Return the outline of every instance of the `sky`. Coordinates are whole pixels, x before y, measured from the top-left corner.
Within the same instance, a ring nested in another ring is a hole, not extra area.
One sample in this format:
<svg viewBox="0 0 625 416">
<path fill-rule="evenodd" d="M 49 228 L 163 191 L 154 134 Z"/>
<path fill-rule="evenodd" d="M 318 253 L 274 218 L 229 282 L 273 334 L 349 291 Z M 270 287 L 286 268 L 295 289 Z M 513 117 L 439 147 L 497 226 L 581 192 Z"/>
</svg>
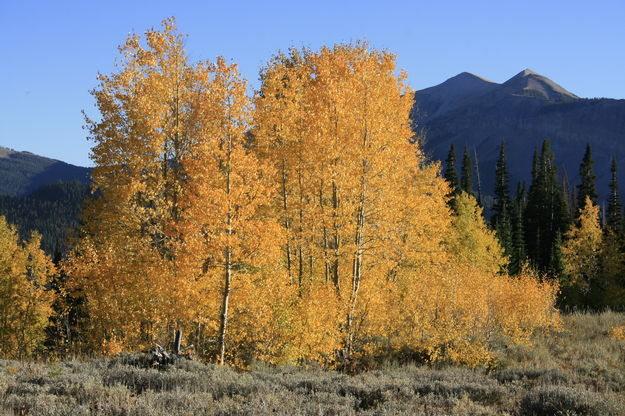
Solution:
<svg viewBox="0 0 625 416">
<path fill-rule="evenodd" d="M 88 141 L 81 110 L 95 118 L 98 114 L 89 91 L 96 86 L 97 73 L 113 73 L 117 49 L 129 33 L 142 33 L 152 27 L 159 27 L 164 17 L 175 16 L 180 31 L 188 35 L 186 49 L 192 61 L 224 57 L 237 63 L 253 89 L 258 87 L 258 71 L 272 55 L 291 46 L 316 48 L 337 43 L 364 40 L 376 48 L 389 50 L 397 55 L 398 66 L 408 72 L 410 85 L 417 90 L 435 85 L 465 70 L 497 82 L 503 82 L 527 67 L 546 76 L 580 97 L 604 97 L 625 99 L 625 0 L 513 0 L 339 1 L 235 1 L 157 1 L 62 1 L 0 0 L 0 146 L 27 151 L 82 166 L 92 166 L 88 152 L 93 143 Z"/>
</svg>

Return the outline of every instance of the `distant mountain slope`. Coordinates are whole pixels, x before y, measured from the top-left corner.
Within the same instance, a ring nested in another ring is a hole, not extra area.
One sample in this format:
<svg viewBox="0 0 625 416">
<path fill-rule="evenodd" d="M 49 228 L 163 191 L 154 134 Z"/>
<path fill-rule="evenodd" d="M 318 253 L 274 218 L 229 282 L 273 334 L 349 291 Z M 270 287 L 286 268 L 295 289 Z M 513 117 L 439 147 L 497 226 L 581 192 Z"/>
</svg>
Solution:
<svg viewBox="0 0 625 416">
<path fill-rule="evenodd" d="M 417 130 L 425 134 L 425 150 L 435 159 L 442 160 L 446 158 L 451 143 L 455 143 L 459 161 L 465 144 L 469 146 L 472 157 L 475 150 L 478 156 L 482 189 L 485 194 L 493 194 L 495 165 L 502 140 L 506 140 L 512 190 L 519 179 L 529 183 L 533 151 L 545 139 L 550 139 L 561 174 L 566 173 L 572 183 L 578 183 L 578 168 L 587 142 L 591 143 L 601 199 L 606 199 L 609 176 L 609 162 L 612 155 L 616 156 L 620 169 L 620 182 L 625 193 L 625 100 L 603 99 L 582 99 L 549 79 L 530 70 L 524 70 L 502 84 L 492 83 L 476 76 L 471 81 L 466 72 L 435 86 L 416 92 L 413 117 Z M 475 88 L 467 88 L 468 83 Z"/>
<path fill-rule="evenodd" d="M 550 101 L 568 102 L 580 99 L 579 98 L 551 80 L 529 69 L 525 69 L 495 89 L 499 96 L 507 95 L 511 95 L 535 98 Z"/>
<path fill-rule="evenodd" d="M 84 183 L 88 183 L 90 169 L 72 165 L 67 163 L 33 154 L 29 152 L 20 152 L 0 146 L 0 195 L 17 196 L 23 196 L 37 189 L 42 185 L 54 183 L 58 181 L 67 181 L 78 180 Z"/>
<path fill-rule="evenodd" d="M 48 254 L 53 255 L 62 253 L 67 249 L 68 237 L 74 233 L 79 223 L 79 218 L 83 203 L 89 194 L 89 185 L 76 180 L 69 182 L 57 182 L 53 184 L 45 184 L 27 196 L 10 196 L 0 195 L 0 215 L 6 217 L 8 222 L 15 225 L 23 238 L 29 238 L 33 229 L 42 235 L 42 247 Z"/>
<path fill-rule="evenodd" d="M 421 118 L 426 119 L 430 119 L 454 109 L 461 105 L 467 100 L 484 94 L 496 88 L 498 84 L 467 72 L 463 72 L 434 87 L 421 90 L 416 93 L 416 98 L 419 103 L 418 111 Z"/>
</svg>

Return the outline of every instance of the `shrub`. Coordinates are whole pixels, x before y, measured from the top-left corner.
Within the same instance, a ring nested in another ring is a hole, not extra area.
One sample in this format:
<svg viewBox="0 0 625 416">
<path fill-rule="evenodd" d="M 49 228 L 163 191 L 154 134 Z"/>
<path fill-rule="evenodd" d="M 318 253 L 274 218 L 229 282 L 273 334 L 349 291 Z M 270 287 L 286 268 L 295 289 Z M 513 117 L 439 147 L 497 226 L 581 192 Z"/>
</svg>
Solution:
<svg viewBox="0 0 625 416">
<path fill-rule="evenodd" d="M 531 391 L 524 396 L 520 404 L 521 413 L 525 415 L 538 416 L 552 416 L 557 415 L 578 416 L 606 416 L 623 414 L 615 401 L 611 401 L 608 397 L 579 388 L 574 388 L 559 386 L 540 386 Z"/>
</svg>

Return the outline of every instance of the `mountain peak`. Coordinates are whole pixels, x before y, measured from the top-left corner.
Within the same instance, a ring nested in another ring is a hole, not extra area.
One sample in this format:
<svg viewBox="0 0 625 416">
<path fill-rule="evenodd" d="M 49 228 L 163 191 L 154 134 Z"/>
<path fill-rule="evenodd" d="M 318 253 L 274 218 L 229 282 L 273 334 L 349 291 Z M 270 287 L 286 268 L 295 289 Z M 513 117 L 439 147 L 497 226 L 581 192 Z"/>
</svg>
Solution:
<svg viewBox="0 0 625 416">
<path fill-rule="evenodd" d="M 490 91 L 500 85 L 470 72 L 462 72 L 433 87 L 420 90 L 415 93 L 415 97 L 419 104 L 419 111 L 423 117 L 433 117 L 457 107 L 468 100 L 478 97 Z"/>
<path fill-rule="evenodd" d="M 0 146 L 0 158 L 4 158 L 11 157 L 9 156 L 16 152 L 12 149 Z"/>
<path fill-rule="evenodd" d="M 462 81 L 460 80 L 466 80 L 470 82 L 473 81 L 482 82 L 493 83 L 493 81 L 491 81 L 485 78 L 473 73 L 469 72 L 462 72 L 457 75 L 449 79 L 445 82 L 449 81 L 454 80 Z"/>
<path fill-rule="evenodd" d="M 570 101 L 580 99 L 578 97 L 550 79 L 530 69 L 525 69 L 501 85 L 502 90 L 506 93 L 513 95 L 537 98 L 549 101 Z"/>
<path fill-rule="evenodd" d="M 513 77 L 513 78 L 520 77 L 520 78 L 530 76 L 539 76 L 539 74 L 531 69 L 527 68 L 526 68 Z"/>
</svg>

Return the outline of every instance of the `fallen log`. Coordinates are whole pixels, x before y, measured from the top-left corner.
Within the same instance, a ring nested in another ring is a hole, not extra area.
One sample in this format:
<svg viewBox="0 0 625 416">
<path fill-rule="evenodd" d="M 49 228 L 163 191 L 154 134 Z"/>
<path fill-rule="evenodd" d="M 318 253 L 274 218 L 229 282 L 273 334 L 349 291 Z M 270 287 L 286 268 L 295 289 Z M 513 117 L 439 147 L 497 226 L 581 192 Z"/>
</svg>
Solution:
<svg viewBox="0 0 625 416">
<path fill-rule="evenodd" d="M 192 360 L 190 353 L 183 353 L 194 348 L 192 344 L 183 348 L 181 347 L 182 331 L 177 330 L 175 334 L 172 353 L 168 353 L 165 348 L 158 344 L 155 344 L 154 348 L 148 352 L 151 356 L 150 361 L 150 366 L 165 367 L 170 365 L 181 359 Z"/>
</svg>

